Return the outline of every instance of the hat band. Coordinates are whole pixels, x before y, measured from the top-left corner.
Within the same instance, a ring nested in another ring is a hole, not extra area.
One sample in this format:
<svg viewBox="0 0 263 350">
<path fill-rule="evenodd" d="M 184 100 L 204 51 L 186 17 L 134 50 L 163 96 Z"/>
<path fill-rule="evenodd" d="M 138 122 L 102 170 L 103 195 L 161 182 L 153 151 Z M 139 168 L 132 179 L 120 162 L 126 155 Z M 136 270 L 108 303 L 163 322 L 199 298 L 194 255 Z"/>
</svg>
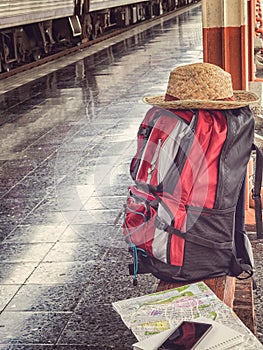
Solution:
<svg viewBox="0 0 263 350">
<path fill-rule="evenodd" d="M 167 93 L 165 95 L 164 101 L 165 99 L 165 102 L 172 101 L 176 101 L 180 100 L 180 99 Z M 219 99 L 213 101 L 235 101 L 235 98 L 233 94 L 231 97 L 227 98 Z"/>
</svg>

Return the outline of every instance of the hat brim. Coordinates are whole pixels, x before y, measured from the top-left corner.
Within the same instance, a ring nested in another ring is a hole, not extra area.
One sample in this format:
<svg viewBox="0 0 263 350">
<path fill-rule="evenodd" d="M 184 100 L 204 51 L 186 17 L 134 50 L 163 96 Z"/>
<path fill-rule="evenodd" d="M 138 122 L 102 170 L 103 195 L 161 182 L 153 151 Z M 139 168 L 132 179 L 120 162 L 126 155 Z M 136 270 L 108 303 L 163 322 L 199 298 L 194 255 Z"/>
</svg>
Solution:
<svg viewBox="0 0 263 350">
<path fill-rule="evenodd" d="M 181 100 L 165 101 L 165 96 L 163 95 L 156 96 L 150 97 L 144 97 L 143 101 L 148 104 L 161 107 L 168 109 L 215 109 L 219 110 L 228 109 L 235 109 L 244 107 L 259 101 L 259 97 L 253 93 L 241 90 L 237 90 L 233 92 L 234 100 L 229 100 L 231 101 L 225 100 Z"/>
</svg>

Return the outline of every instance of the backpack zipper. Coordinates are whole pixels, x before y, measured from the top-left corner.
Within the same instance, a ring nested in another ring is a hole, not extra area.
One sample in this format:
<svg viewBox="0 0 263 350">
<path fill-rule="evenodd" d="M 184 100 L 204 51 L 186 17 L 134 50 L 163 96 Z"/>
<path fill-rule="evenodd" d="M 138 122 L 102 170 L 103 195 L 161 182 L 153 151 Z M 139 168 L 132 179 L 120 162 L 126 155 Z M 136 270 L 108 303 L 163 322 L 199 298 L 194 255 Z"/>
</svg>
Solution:
<svg viewBox="0 0 263 350">
<path fill-rule="evenodd" d="M 162 138 L 158 139 L 158 143 L 153 157 L 151 163 L 151 167 L 149 167 L 147 172 L 148 174 L 146 183 L 149 184 L 152 178 L 153 172 L 155 168 L 156 164 L 160 151 L 162 144 Z"/>
<path fill-rule="evenodd" d="M 140 134 L 143 135 L 144 144 L 141 149 L 132 167 L 130 167 L 130 173 L 134 181 L 135 180 L 136 181 L 142 165 L 142 160 L 144 157 L 145 150 L 147 149 L 147 145 L 151 136 L 154 127 L 157 121 L 161 115 L 161 111 L 157 111 L 154 116 L 150 123 L 149 123 L 147 128 L 143 129 L 140 128 Z"/>
<path fill-rule="evenodd" d="M 217 209 L 222 207 L 222 198 L 224 194 L 224 180 L 226 173 L 225 164 L 225 160 L 227 153 L 231 147 L 235 134 L 231 124 L 231 120 L 226 113 L 224 113 L 225 119 L 226 117 L 227 131 L 227 135 L 224 144 L 223 144 L 219 158 L 218 165 L 218 179 L 217 184 L 216 195 L 213 208 Z"/>
</svg>

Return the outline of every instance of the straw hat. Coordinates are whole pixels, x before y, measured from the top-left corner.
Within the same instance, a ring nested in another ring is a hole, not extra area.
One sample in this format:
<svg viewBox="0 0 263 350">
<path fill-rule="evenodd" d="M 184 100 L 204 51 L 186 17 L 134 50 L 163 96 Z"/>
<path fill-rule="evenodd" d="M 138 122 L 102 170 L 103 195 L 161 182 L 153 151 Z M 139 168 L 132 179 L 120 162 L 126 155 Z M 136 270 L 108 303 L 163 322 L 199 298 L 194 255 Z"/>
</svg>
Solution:
<svg viewBox="0 0 263 350">
<path fill-rule="evenodd" d="M 172 70 L 169 77 L 166 94 L 152 97 L 144 97 L 144 102 L 153 105 L 169 109 L 234 109 L 243 107 L 258 101 L 259 97 L 255 94 L 247 91 L 233 91 L 232 84 L 231 75 L 218 66 L 208 63 L 196 63 L 178 67 Z"/>
</svg>

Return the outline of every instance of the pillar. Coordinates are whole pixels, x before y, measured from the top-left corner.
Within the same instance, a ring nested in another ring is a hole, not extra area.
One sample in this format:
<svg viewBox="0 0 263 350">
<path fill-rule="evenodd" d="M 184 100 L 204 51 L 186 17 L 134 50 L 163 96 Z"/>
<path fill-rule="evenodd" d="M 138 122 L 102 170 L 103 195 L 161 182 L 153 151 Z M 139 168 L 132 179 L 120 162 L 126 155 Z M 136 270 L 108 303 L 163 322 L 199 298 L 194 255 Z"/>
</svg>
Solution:
<svg viewBox="0 0 263 350">
<path fill-rule="evenodd" d="M 248 0 L 248 81 L 253 81 L 255 80 L 256 68 L 254 57 L 254 44 L 256 33 L 255 31 L 256 27 L 256 23 L 255 19 L 256 13 L 256 1 L 258 0 Z"/>
<path fill-rule="evenodd" d="M 248 26 L 247 22 L 248 14 L 248 0 L 202 0 L 203 24 L 203 49 L 204 61 L 218 65 L 228 72 L 232 75 L 233 86 L 234 90 L 247 90 L 248 86 L 248 66 L 249 62 L 248 57 L 249 50 L 248 41 Z"/>
</svg>

